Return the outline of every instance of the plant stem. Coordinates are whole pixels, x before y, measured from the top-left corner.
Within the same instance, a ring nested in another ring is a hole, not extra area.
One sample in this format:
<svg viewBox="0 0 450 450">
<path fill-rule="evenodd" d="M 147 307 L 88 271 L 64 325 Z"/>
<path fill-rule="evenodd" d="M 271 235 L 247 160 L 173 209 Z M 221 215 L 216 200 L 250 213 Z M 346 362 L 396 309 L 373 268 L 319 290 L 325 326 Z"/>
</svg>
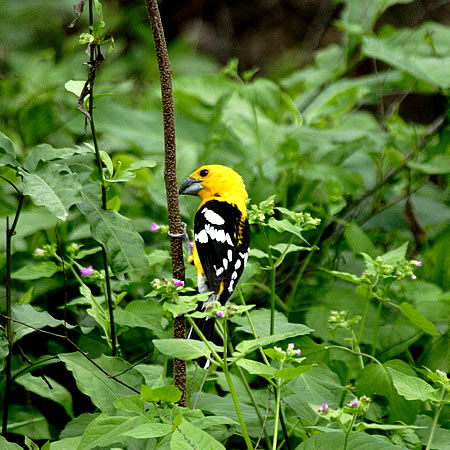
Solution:
<svg viewBox="0 0 450 450">
<path fill-rule="evenodd" d="M 275 331 L 274 326 L 275 304 L 275 296 L 276 274 L 276 270 L 273 258 L 265 229 L 264 225 L 260 225 L 260 229 L 262 233 L 264 240 L 271 270 L 271 279 L 270 302 L 271 307 L 270 324 L 270 335 L 273 335 Z"/>
<path fill-rule="evenodd" d="M 12 359 L 13 341 L 12 318 L 12 306 L 11 283 L 12 242 L 12 238 L 14 235 L 22 207 L 24 198 L 14 185 L 13 186 L 19 194 L 19 201 L 14 220 L 10 229 L 9 224 L 9 216 L 6 217 L 6 281 L 5 279 L 6 287 L 6 311 L 7 315 L 6 334 L 8 345 L 8 354 L 6 355 L 5 368 L 5 388 L 3 400 L 2 434 L 2 435 L 6 437 L 8 421 L 9 402 L 12 379 Z"/>
<path fill-rule="evenodd" d="M 382 308 L 382 303 L 380 300 L 379 302 L 376 315 L 376 317 L 374 331 L 372 347 L 371 355 L 375 357 L 377 345 L 378 333 L 379 324 Z"/>
<path fill-rule="evenodd" d="M 343 450 L 347 450 L 349 436 L 353 428 L 356 417 L 356 415 L 354 412 L 351 423 L 348 429 L 343 431 L 345 432 L 345 438 Z"/>
<path fill-rule="evenodd" d="M 281 399 L 281 379 L 278 378 L 277 385 L 275 388 L 276 394 L 275 418 L 274 426 L 274 430 L 273 441 L 272 450 L 276 450 L 277 448 L 278 428 L 280 411 Z M 282 361 L 280 364 L 280 370 L 282 369 L 283 365 Z"/>
<path fill-rule="evenodd" d="M 96 163 L 101 183 L 101 192 L 102 206 L 103 210 L 107 211 L 107 205 L 106 186 L 104 178 L 102 164 L 95 126 L 93 113 L 94 107 L 94 84 L 96 73 L 96 51 L 98 46 L 92 43 L 90 46 L 89 77 L 90 82 L 89 91 L 89 120 L 94 148 L 96 157 Z M 110 336 L 112 356 L 116 356 L 117 352 L 113 302 L 112 297 L 111 285 L 109 269 L 108 256 L 104 245 L 100 244 L 102 250 L 103 264 L 105 273 L 106 293 L 106 297 L 109 313 Z M 93 0 L 89 0 L 89 27 L 92 32 L 93 20 Z"/>
<path fill-rule="evenodd" d="M 360 353 L 360 349 L 359 345 L 361 340 L 364 328 L 367 315 L 370 298 L 370 290 L 368 289 L 367 291 L 366 300 L 363 313 L 360 324 L 357 336 L 356 335 L 355 346 L 355 351 Z M 359 357 L 360 361 L 360 365 L 363 370 L 364 366 L 363 360 L 361 354 Z"/>
<path fill-rule="evenodd" d="M 432 424 L 428 441 L 425 450 L 430 450 L 433 441 L 434 435 L 437 425 L 443 406 L 443 401 L 446 395 L 444 389 L 442 389 L 441 400 L 441 401 L 436 409 Z"/>
<path fill-rule="evenodd" d="M 241 427 L 248 450 L 253 450 L 253 446 L 249 436 L 239 403 L 237 395 L 229 372 L 227 360 L 227 354 L 228 328 L 225 320 L 224 331 L 223 354 L 223 362 L 221 366 L 226 378 L 230 391 L 233 401 L 234 405 Z"/>
</svg>

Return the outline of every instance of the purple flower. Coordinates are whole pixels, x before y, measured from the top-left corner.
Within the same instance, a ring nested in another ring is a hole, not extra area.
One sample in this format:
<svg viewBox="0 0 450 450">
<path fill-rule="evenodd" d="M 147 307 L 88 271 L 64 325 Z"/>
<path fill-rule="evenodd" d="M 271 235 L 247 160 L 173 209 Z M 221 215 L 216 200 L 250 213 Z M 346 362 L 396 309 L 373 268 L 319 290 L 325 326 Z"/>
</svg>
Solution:
<svg viewBox="0 0 450 450">
<path fill-rule="evenodd" d="M 327 404 L 323 404 L 321 407 L 323 411 L 328 411 L 328 405 Z"/>
<path fill-rule="evenodd" d="M 300 349 L 297 349 L 296 352 L 298 356 L 301 356 L 302 353 Z"/>
<path fill-rule="evenodd" d="M 414 264 L 418 267 L 422 267 L 423 263 L 422 265 L 422 261 L 415 261 Z"/>
<path fill-rule="evenodd" d="M 222 317 L 224 316 L 224 312 L 222 310 L 218 310 L 220 311 L 217 311 L 216 316 L 218 317 Z"/>
<path fill-rule="evenodd" d="M 151 225 L 151 232 L 155 232 L 159 230 L 160 229 L 159 225 L 157 225 L 154 221 Z"/>
<path fill-rule="evenodd" d="M 173 279 L 173 282 L 174 286 L 179 287 L 180 287 L 184 286 L 184 281 L 176 279 Z"/>
<path fill-rule="evenodd" d="M 94 270 L 92 265 L 91 265 L 87 267 L 81 267 L 80 270 L 80 275 L 83 276 L 91 276 L 93 274 Z"/>
<path fill-rule="evenodd" d="M 189 244 L 192 250 L 194 247 L 194 243 L 193 242 L 189 242 Z"/>
<path fill-rule="evenodd" d="M 319 414 L 323 412 L 323 407 L 319 407 L 317 410 L 317 414 L 318 412 Z"/>
<path fill-rule="evenodd" d="M 295 346 L 295 344 L 293 343 L 289 343 L 288 345 L 288 349 L 289 349 L 293 350 Z"/>
<path fill-rule="evenodd" d="M 416 280 L 417 278 L 417 276 L 413 274 L 411 277 L 412 280 Z"/>
<path fill-rule="evenodd" d="M 351 405 L 353 406 L 351 407 L 357 407 L 358 405 L 358 400 L 354 400 Z"/>
</svg>

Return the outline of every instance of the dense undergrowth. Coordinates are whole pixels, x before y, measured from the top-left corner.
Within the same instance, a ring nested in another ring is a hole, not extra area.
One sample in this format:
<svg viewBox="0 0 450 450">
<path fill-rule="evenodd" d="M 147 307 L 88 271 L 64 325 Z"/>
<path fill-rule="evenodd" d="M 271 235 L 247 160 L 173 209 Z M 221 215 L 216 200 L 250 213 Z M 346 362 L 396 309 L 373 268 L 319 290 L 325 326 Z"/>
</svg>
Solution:
<svg viewBox="0 0 450 450">
<path fill-rule="evenodd" d="M 1 272 L 0 388 L 3 412 L 8 406 L 7 432 L 0 439 L 1 448 L 85 449 L 94 448 L 154 449 L 267 448 L 448 449 L 449 383 L 447 378 L 449 251 L 448 207 L 449 133 L 444 109 L 428 124 L 406 122 L 399 113 L 400 104 L 407 95 L 445 96 L 450 86 L 450 29 L 436 23 L 424 23 L 416 29 L 374 28 L 378 17 L 388 6 L 406 1 L 346 1 L 338 24 L 344 43 L 316 51 L 313 64 L 273 81 L 239 69 L 237 60 L 221 68 L 179 40 L 168 47 L 173 67 L 179 180 L 207 162 L 229 165 L 243 176 L 249 193 L 252 240 L 249 263 L 229 306 L 213 309 L 220 338 L 215 343 L 172 340 L 172 321 L 181 312 L 190 315 L 195 308 L 196 271 L 187 265 L 185 283 L 172 281 L 167 229 L 161 104 L 156 61 L 149 27 L 135 23 L 133 41 L 127 44 L 114 34 L 115 49 L 106 30 L 123 28 L 132 13 L 113 14 L 104 3 L 104 26 L 100 2 L 94 0 L 94 25 L 90 35 L 78 35 L 89 30 L 85 16 L 77 26 L 78 34 L 59 36 L 46 48 L 32 47 L 32 34 L 24 36 L 0 20 L 10 45 L 0 86 L 0 188 Z M 100 44 L 106 60 L 98 67 L 92 104 L 102 176 L 98 173 L 95 146 L 77 102 L 86 80 L 84 47 L 90 42 Z M 172 358 L 188 360 L 187 409 L 177 405 L 181 392 L 172 385 Z M 34 9 L 31 2 L 11 2 L 6 6 L 12 24 Z M 71 14 L 71 2 L 40 2 L 59 18 Z M 191 227 L 197 199 L 181 199 L 182 219 Z M 191 360 L 208 355 L 215 361 L 208 375 Z M 357 77 L 355 67 L 372 60 L 375 72 Z M 114 307 L 114 331 L 108 307 L 108 297 Z M 106 209 L 102 208 L 102 185 L 105 193 Z"/>
</svg>

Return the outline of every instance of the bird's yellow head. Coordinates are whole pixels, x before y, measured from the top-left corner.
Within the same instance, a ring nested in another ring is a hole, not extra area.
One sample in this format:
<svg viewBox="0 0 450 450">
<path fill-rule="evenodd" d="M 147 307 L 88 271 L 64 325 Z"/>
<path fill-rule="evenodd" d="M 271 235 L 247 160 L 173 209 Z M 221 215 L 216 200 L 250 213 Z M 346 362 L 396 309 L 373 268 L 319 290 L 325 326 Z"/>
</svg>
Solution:
<svg viewBox="0 0 450 450">
<path fill-rule="evenodd" d="M 246 204 L 248 197 L 242 177 L 231 168 L 221 165 L 205 165 L 195 171 L 184 181 L 179 190 L 179 194 L 199 195 L 201 202 L 200 207 L 207 201 L 212 200 L 226 201 L 237 205 L 242 211 L 246 212 Z"/>
</svg>

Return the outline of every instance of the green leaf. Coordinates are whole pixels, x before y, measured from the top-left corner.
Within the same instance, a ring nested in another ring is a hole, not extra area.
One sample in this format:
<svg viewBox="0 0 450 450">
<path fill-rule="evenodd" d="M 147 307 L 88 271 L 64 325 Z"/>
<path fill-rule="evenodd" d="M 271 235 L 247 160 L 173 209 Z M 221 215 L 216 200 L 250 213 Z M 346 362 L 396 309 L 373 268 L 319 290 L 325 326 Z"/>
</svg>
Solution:
<svg viewBox="0 0 450 450">
<path fill-rule="evenodd" d="M 104 245 L 113 271 L 116 275 L 124 272 L 138 270 L 144 270 L 148 268 L 148 260 L 144 250 L 144 243 L 142 238 L 135 230 L 133 223 L 127 218 L 114 211 L 106 211 L 102 209 L 100 197 L 100 185 L 90 184 L 83 188 L 81 194 L 82 202 L 76 204 L 85 217 L 90 226 L 92 236 L 100 243 Z"/>
<path fill-rule="evenodd" d="M 157 162 L 153 160 L 141 160 L 143 161 L 138 161 L 132 164 L 127 168 L 118 174 L 118 176 L 110 179 L 105 180 L 110 183 L 130 181 L 136 177 L 136 172 L 144 168 L 153 168 L 157 166 Z"/>
<path fill-rule="evenodd" d="M 12 274 L 12 279 L 27 280 L 37 280 L 43 278 L 51 278 L 57 272 L 61 270 L 60 267 L 51 261 L 43 261 L 45 262 L 40 262 L 29 265 L 24 266 Z"/>
<path fill-rule="evenodd" d="M 303 335 L 308 334 L 314 330 L 302 324 L 292 324 L 290 325 L 296 325 L 289 330 L 283 333 L 279 333 L 269 336 L 264 336 L 260 338 L 251 340 L 244 341 L 238 344 L 235 349 L 237 351 L 232 356 L 237 356 L 240 354 L 246 354 L 256 349 L 291 337 Z"/>
<path fill-rule="evenodd" d="M 409 162 L 408 167 L 430 175 L 437 174 L 446 174 L 450 173 L 450 157 L 447 155 L 436 155 L 431 161 L 422 163 L 414 162 Z"/>
<path fill-rule="evenodd" d="M 337 406 L 342 392 L 344 388 L 341 384 L 339 377 L 326 366 L 320 365 L 300 374 L 286 384 L 286 387 L 293 392 L 301 392 L 303 400 L 314 405 L 320 405 L 325 403 L 332 407 Z"/>
<path fill-rule="evenodd" d="M 272 367 L 262 363 L 255 361 L 246 359 L 242 359 L 238 360 L 236 364 L 240 367 L 244 369 L 251 374 L 260 376 L 265 378 L 269 380 L 273 378 L 276 371 L 276 369 Z"/>
<path fill-rule="evenodd" d="M 72 400 L 71 393 L 63 386 L 54 380 L 47 376 L 45 377 L 50 384 L 51 390 L 42 377 L 36 377 L 27 372 L 26 374 L 14 379 L 14 381 L 22 386 L 27 390 L 40 396 L 54 401 L 62 406 L 70 417 L 73 417 Z"/>
<path fill-rule="evenodd" d="M 0 445 L 2 449 L 7 450 L 22 450 L 22 447 L 17 444 L 9 442 L 2 436 L 0 436 Z"/>
<path fill-rule="evenodd" d="M 344 233 L 345 238 L 348 244 L 352 251 L 356 254 L 363 252 L 373 257 L 377 257 L 377 252 L 375 247 L 364 231 L 354 222 L 350 222 L 346 227 Z"/>
<path fill-rule="evenodd" d="M 85 144 L 85 146 L 69 148 L 55 148 L 48 144 L 41 144 L 33 149 L 28 155 L 24 163 L 24 168 L 29 172 L 34 173 L 40 161 L 49 162 L 47 161 L 64 160 L 77 155 L 82 155 L 93 154 L 93 150 Z"/>
<path fill-rule="evenodd" d="M 284 381 L 288 381 L 300 375 L 301 374 L 306 372 L 313 368 L 313 366 L 311 365 L 301 365 L 296 367 L 284 368 L 280 370 L 277 370 L 274 375 L 279 378 L 286 380 Z"/>
<path fill-rule="evenodd" d="M 172 432 L 172 425 L 163 423 L 155 423 L 147 422 L 136 427 L 128 431 L 121 433 L 124 437 L 125 436 L 137 439 L 145 439 L 156 438 L 164 436 Z"/>
<path fill-rule="evenodd" d="M 79 447 L 85 450 L 96 448 L 112 448 L 117 447 L 112 444 L 126 443 L 126 437 L 122 437 L 125 433 L 139 427 L 140 425 L 148 420 L 143 416 L 136 417 L 124 416 L 108 416 L 102 414 L 89 423 L 89 424 L 83 434 Z"/>
<path fill-rule="evenodd" d="M 29 405 L 25 409 L 21 403 L 21 405 L 17 404 L 10 404 L 8 418 L 9 416 L 7 431 L 11 433 L 27 436 L 34 440 L 47 440 L 51 438 L 48 423 L 44 415 Z"/>
<path fill-rule="evenodd" d="M 63 326 L 65 325 L 68 328 L 75 328 L 61 320 L 54 319 L 47 311 L 39 311 L 29 304 L 23 304 L 21 305 L 17 304 L 12 306 L 12 314 L 14 319 L 21 322 L 13 322 L 13 327 L 14 341 L 16 342 L 23 337 L 35 331 L 35 329 L 40 329 L 48 326 L 52 327 Z"/>
<path fill-rule="evenodd" d="M 153 343 L 160 352 L 171 357 L 183 360 L 188 360 L 197 359 L 203 356 L 208 356 L 210 353 L 206 344 L 202 341 L 186 339 L 161 339 L 157 340 L 153 340 Z M 223 348 L 216 345 L 210 342 L 211 347 L 218 352 L 222 352 Z"/>
<path fill-rule="evenodd" d="M 80 97 L 81 93 L 86 82 L 84 81 L 74 80 L 70 80 L 66 82 L 64 86 L 67 91 L 72 93 L 78 97 Z"/>
<path fill-rule="evenodd" d="M 19 164 L 16 159 L 16 157 L 13 143 L 7 136 L 0 132 L 0 166 L 9 166 L 13 168 L 18 168 Z"/>
<path fill-rule="evenodd" d="M 68 167 L 60 164 L 46 164 L 39 168 L 33 173 L 29 173 L 25 171 L 21 171 L 23 179 L 23 191 L 24 195 L 28 195 L 36 205 L 45 207 L 54 215 L 59 219 L 65 221 L 68 216 L 68 212 L 69 208 L 80 200 L 81 185 L 77 174 L 71 172 Z"/>
<path fill-rule="evenodd" d="M 397 448 L 398 449 L 402 448 L 391 443 L 385 436 L 371 435 L 359 432 L 352 432 L 349 436 L 346 448 L 348 450 L 388 450 Z M 317 434 L 306 440 L 294 449 L 297 450 L 306 450 L 329 449 L 341 449 L 345 447 L 345 435 L 343 431 L 331 431 L 321 434 Z"/>
<path fill-rule="evenodd" d="M 138 414 L 143 414 L 145 410 L 145 406 L 144 401 L 142 397 L 138 395 L 132 395 L 124 397 L 119 399 L 114 402 L 114 406 L 119 410 L 125 411 Z"/>
<path fill-rule="evenodd" d="M 450 86 L 450 78 L 448 74 L 450 70 L 450 53 L 448 45 L 450 38 L 450 30 L 445 25 L 436 23 L 425 23 L 413 31 L 408 28 L 397 31 L 387 38 L 380 38 L 368 36 L 363 38 L 362 51 L 366 56 L 380 60 L 408 73 L 421 80 L 447 90 Z M 432 36 L 432 46 L 427 41 L 427 36 Z"/>
<path fill-rule="evenodd" d="M 67 353 L 58 355 L 61 361 L 65 363 L 68 370 L 72 372 L 77 384 L 79 390 L 90 397 L 92 402 L 102 411 L 113 414 L 117 411 L 114 405 L 115 401 L 131 393 L 130 389 L 111 378 L 96 367 L 80 353 Z M 142 376 L 129 364 L 119 358 L 111 357 L 103 356 L 94 360 L 103 370 L 112 375 L 119 374 L 118 379 L 134 388 L 134 389 L 139 390 L 142 383 Z"/>
<path fill-rule="evenodd" d="M 322 268 L 323 271 L 343 280 L 353 283 L 357 284 L 361 284 L 361 279 L 357 275 L 350 273 L 331 270 L 332 271 L 325 269 Z"/>
<path fill-rule="evenodd" d="M 395 265 L 404 262 L 406 258 L 406 253 L 408 246 L 408 242 L 406 242 L 399 247 L 393 250 L 382 255 L 382 258 L 385 264 Z"/>
<path fill-rule="evenodd" d="M 19 303 L 19 304 L 30 303 L 31 303 L 32 299 L 33 289 L 34 291 L 34 286 L 32 286 L 32 287 L 28 289 L 26 293 L 20 298 Z M 12 278 L 14 278 L 13 276 Z"/>
<path fill-rule="evenodd" d="M 170 450 L 192 450 L 192 446 L 199 449 L 218 450 L 225 450 L 224 446 L 209 434 L 189 422 L 184 417 L 181 424 L 173 433 L 170 444 Z"/>
<path fill-rule="evenodd" d="M 407 400 L 434 401 L 439 402 L 440 400 L 439 394 L 437 390 L 432 388 L 432 386 L 420 378 L 406 375 L 392 368 L 388 368 L 391 374 L 395 388 L 399 394 Z"/>
<path fill-rule="evenodd" d="M 427 319 L 427 318 L 414 308 L 411 304 L 405 302 L 400 304 L 400 309 L 411 322 L 423 331 L 428 334 L 434 336 L 440 336 L 440 334 L 432 322 Z"/>
<path fill-rule="evenodd" d="M 268 222 L 268 226 L 272 228 L 278 232 L 288 232 L 297 236 L 303 241 L 307 243 L 307 242 L 303 237 L 301 233 L 301 228 L 295 225 L 287 219 L 278 220 L 273 217 L 271 217 Z"/>
<path fill-rule="evenodd" d="M 141 390 L 141 395 L 145 401 L 153 402 L 174 403 L 179 401 L 181 397 L 181 392 L 176 386 L 172 385 L 164 386 L 157 388 L 151 388 L 145 385 L 142 385 Z"/>
</svg>

